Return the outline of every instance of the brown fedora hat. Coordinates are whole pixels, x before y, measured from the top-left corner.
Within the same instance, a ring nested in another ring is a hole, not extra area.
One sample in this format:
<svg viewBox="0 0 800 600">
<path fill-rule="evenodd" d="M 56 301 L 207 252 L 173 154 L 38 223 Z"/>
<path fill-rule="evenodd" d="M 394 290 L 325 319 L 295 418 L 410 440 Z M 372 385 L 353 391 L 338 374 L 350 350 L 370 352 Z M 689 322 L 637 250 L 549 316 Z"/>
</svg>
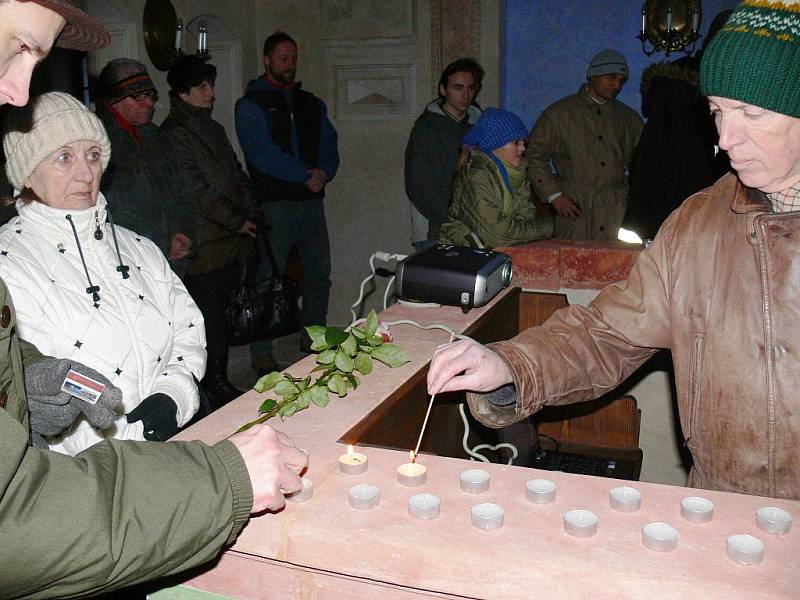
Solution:
<svg viewBox="0 0 800 600">
<path fill-rule="evenodd" d="M 25 1 L 32 1 L 61 15 L 66 21 L 66 25 L 57 40 L 56 45 L 63 48 L 84 51 L 93 50 L 105 47 L 110 43 L 110 37 L 106 29 L 96 20 L 81 9 L 79 0 L 21 0 Z"/>
</svg>

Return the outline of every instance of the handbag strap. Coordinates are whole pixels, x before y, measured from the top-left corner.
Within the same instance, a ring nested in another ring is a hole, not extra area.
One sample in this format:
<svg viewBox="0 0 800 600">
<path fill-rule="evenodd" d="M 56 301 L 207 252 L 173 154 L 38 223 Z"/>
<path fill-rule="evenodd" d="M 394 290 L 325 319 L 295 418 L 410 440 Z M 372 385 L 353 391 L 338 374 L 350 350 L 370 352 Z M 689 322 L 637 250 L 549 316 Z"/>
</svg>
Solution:
<svg viewBox="0 0 800 600">
<path fill-rule="evenodd" d="M 281 275 L 281 271 L 279 270 L 273 251 L 269 242 L 268 236 L 265 228 L 263 235 L 257 236 L 262 242 L 264 246 L 266 254 L 270 262 L 271 271 L 276 279 L 279 279 Z"/>
</svg>

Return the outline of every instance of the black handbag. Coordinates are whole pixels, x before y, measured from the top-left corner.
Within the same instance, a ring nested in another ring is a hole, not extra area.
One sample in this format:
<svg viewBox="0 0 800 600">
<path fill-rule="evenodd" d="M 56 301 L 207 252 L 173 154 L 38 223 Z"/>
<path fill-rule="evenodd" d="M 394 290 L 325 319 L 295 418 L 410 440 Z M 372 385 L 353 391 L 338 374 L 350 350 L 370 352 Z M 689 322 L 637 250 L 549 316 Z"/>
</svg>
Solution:
<svg viewBox="0 0 800 600">
<path fill-rule="evenodd" d="M 258 236 L 264 245 L 271 267 L 271 277 L 260 284 L 256 282 L 256 274 L 258 270 L 258 260 L 243 260 L 241 277 L 239 285 L 229 293 L 225 310 L 229 333 L 229 344 L 233 346 L 248 344 L 256 341 L 281 337 L 299 331 L 300 325 L 296 288 L 292 280 L 285 275 L 281 275 L 269 243 L 265 236 Z"/>
</svg>

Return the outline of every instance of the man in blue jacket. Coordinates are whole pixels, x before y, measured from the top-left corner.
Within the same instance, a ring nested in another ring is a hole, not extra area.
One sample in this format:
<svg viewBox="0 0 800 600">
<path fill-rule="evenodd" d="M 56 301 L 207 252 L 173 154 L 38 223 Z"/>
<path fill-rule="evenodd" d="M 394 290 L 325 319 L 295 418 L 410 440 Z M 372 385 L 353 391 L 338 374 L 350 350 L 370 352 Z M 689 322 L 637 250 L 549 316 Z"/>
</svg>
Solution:
<svg viewBox="0 0 800 600">
<path fill-rule="evenodd" d="M 257 198 L 262 205 L 268 229 L 267 234 L 279 268 L 285 270 L 287 257 L 293 245 L 298 249 L 303 263 L 303 295 L 302 322 L 304 326 L 326 324 L 330 282 L 330 248 L 323 203 L 326 183 L 334 177 L 339 165 L 336 131 L 328 118 L 325 103 L 311 93 L 301 89 L 301 83 L 295 81 L 297 64 L 297 44 L 287 33 L 277 31 L 265 40 L 263 51 L 264 75 L 249 82 L 244 96 L 237 102 L 235 113 L 237 136 L 244 153 Z M 260 368 L 254 357 L 254 367 Z"/>
</svg>

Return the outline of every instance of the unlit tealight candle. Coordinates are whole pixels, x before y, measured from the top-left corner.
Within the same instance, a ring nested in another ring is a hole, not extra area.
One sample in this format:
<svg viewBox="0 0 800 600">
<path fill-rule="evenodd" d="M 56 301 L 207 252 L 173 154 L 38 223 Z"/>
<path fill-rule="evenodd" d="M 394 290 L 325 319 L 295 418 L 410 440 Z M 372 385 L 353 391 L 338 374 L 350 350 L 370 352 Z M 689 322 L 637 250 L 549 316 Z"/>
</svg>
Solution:
<svg viewBox="0 0 800 600">
<path fill-rule="evenodd" d="M 313 482 L 309 479 L 305 477 L 301 477 L 301 488 L 294 492 L 285 495 L 286 500 L 296 502 L 301 502 L 309 500 L 313 495 Z"/>
<path fill-rule="evenodd" d="M 689 522 L 700 523 L 708 522 L 712 520 L 714 509 L 714 505 L 710 500 L 697 496 L 690 496 L 682 499 L 681 504 L 681 516 Z"/>
<path fill-rule="evenodd" d="M 563 518 L 565 531 L 571 535 L 582 538 L 592 537 L 596 534 L 598 527 L 598 518 L 596 514 L 587 510 L 573 510 L 566 513 Z"/>
<path fill-rule="evenodd" d="M 609 491 L 609 503 L 612 508 L 620 512 L 634 512 L 640 509 L 641 503 L 641 494 L 637 489 L 627 486 L 615 487 Z"/>
<path fill-rule="evenodd" d="M 526 482 L 526 498 L 530 501 L 539 504 L 545 504 L 554 501 L 556 496 L 556 484 L 552 480 L 546 479 L 531 479 Z"/>
<path fill-rule="evenodd" d="M 786 510 L 776 507 L 762 507 L 757 510 L 756 515 L 756 523 L 759 528 L 767 532 L 775 534 L 785 534 L 790 531 L 792 523 L 792 517 Z"/>
<path fill-rule="evenodd" d="M 418 519 L 425 520 L 435 519 L 439 516 L 441 503 L 439 497 L 432 494 L 423 493 L 412 496 L 408 501 L 408 511 L 410 515 Z"/>
<path fill-rule="evenodd" d="M 642 541 L 645 546 L 652 550 L 664 552 L 671 551 L 677 546 L 678 538 L 678 531 L 667 523 L 661 522 L 652 522 L 643 526 L 642 531 Z"/>
<path fill-rule="evenodd" d="M 487 471 L 479 469 L 469 469 L 461 473 L 459 477 L 460 489 L 463 491 L 471 493 L 479 493 L 487 491 L 489 489 L 491 476 Z"/>
<path fill-rule="evenodd" d="M 502 526 L 504 518 L 504 509 L 497 504 L 489 503 L 483 503 L 474 506 L 471 510 L 471 521 L 473 525 L 481 529 L 491 530 L 499 528 Z"/>
<path fill-rule="evenodd" d="M 379 505 L 380 497 L 379 487 L 364 483 L 352 487 L 349 491 L 349 502 L 352 508 L 363 510 L 371 509 Z"/>
<path fill-rule="evenodd" d="M 757 538 L 748 534 L 738 534 L 727 537 L 727 555 L 733 560 L 741 564 L 748 565 L 753 565 L 758 564 L 763 560 L 764 544 Z"/>
</svg>

